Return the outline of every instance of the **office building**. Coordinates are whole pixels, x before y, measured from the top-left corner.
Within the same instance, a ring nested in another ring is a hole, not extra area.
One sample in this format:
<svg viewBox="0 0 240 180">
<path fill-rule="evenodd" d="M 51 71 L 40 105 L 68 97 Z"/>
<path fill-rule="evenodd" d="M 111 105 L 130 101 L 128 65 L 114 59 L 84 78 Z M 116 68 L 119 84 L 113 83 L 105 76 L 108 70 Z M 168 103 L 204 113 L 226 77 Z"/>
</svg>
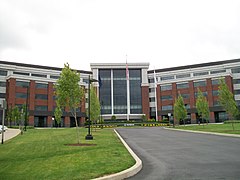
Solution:
<svg viewBox="0 0 240 180">
<path fill-rule="evenodd" d="M 118 120 L 141 120 L 144 115 L 148 119 L 155 119 L 159 121 L 169 119 L 174 120 L 173 111 L 174 101 L 180 93 L 184 99 L 185 107 L 187 108 L 189 123 L 196 123 L 199 117 L 198 116 L 195 103 L 198 87 L 207 98 L 210 110 L 210 122 L 220 122 L 229 118 L 218 102 L 218 86 L 220 78 L 224 78 L 231 92 L 234 92 L 234 97 L 238 105 L 240 105 L 240 59 L 234 59 L 232 60 L 220 61 L 161 69 L 149 70 L 149 63 L 110 63 L 90 63 L 91 71 L 77 70 L 80 74 L 80 85 L 88 90 L 88 76 L 99 81 L 92 84 L 97 88 L 97 92 L 101 106 L 101 112 L 104 119 L 109 120 L 114 117 Z M 29 124 L 38 127 L 50 127 L 54 125 L 54 110 L 56 106 L 54 91 L 54 84 L 59 77 L 62 69 L 57 67 L 52 67 L 12 62 L 0 61 L 0 103 L 4 98 L 7 102 L 8 108 L 22 105 L 27 103 L 29 112 Z M 74 119 L 66 108 L 61 122 L 61 126 L 68 127 L 75 126 Z M 85 98 L 81 105 L 78 114 L 78 118 L 79 122 L 83 123 L 86 115 L 85 112 L 88 105 L 86 100 L 88 91 L 86 91 Z M 0 114 L 0 122 L 2 118 L 2 114 Z"/>
</svg>

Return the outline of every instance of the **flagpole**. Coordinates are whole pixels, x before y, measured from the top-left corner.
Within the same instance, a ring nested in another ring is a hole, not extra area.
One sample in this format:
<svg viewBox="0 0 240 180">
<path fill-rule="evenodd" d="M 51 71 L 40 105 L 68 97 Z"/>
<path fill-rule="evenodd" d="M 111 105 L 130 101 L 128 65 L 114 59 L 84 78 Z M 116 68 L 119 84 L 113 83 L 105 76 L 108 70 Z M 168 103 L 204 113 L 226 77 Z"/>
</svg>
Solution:
<svg viewBox="0 0 240 180">
<path fill-rule="evenodd" d="M 129 121 L 130 107 L 130 96 L 129 81 L 129 73 L 127 61 L 127 54 L 126 57 L 126 73 L 127 87 L 127 121 Z"/>
<path fill-rule="evenodd" d="M 155 93 L 154 91 L 155 95 L 155 111 L 156 115 L 155 113 L 156 119 L 156 121 L 158 121 L 158 117 L 157 106 L 157 83 L 156 78 L 155 67 L 154 69 L 154 85 Z"/>
</svg>

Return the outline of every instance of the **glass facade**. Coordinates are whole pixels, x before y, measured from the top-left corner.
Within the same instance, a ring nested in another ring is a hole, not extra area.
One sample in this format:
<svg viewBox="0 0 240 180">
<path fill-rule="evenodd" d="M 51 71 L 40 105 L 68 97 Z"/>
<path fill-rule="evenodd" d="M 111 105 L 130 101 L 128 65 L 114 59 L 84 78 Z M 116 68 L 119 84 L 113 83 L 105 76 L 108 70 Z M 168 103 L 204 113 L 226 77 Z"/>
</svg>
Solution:
<svg viewBox="0 0 240 180">
<path fill-rule="evenodd" d="M 126 69 L 99 69 L 99 79 L 101 82 L 99 89 L 99 97 L 102 108 L 102 114 L 127 114 L 127 88 Z M 142 112 L 142 106 L 141 83 L 141 69 L 129 69 L 129 82 L 130 104 L 130 114 L 141 114 Z"/>
<path fill-rule="evenodd" d="M 111 70 L 109 69 L 106 70 L 102 69 L 100 70 L 99 71 L 99 80 L 101 80 L 101 86 L 99 88 L 99 96 L 102 112 L 102 114 L 111 114 Z"/>
<path fill-rule="evenodd" d="M 142 112 L 142 103 L 141 86 L 141 69 L 130 69 L 129 72 L 129 77 L 130 95 L 130 114 L 141 114 Z"/>
<path fill-rule="evenodd" d="M 126 70 L 124 69 L 121 70 L 115 69 L 113 71 L 113 98 L 114 110 L 114 114 L 127 114 L 127 87 L 126 74 Z"/>
</svg>

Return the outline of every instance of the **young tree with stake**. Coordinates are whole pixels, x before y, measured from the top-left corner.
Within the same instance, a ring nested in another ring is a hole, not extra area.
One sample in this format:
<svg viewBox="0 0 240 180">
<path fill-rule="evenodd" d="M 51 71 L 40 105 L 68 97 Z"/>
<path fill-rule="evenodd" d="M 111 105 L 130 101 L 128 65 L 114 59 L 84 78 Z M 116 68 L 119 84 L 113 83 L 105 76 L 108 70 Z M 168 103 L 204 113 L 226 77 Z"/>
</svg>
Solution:
<svg viewBox="0 0 240 180">
<path fill-rule="evenodd" d="M 79 86 L 80 79 L 80 75 L 77 71 L 70 69 L 69 65 L 70 64 L 66 63 L 63 68 L 59 79 L 58 79 L 56 84 L 55 86 L 56 90 L 55 93 L 57 97 L 56 103 L 57 101 L 58 108 L 56 108 L 58 114 L 59 109 L 67 107 L 71 113 L 75 120 L 77 136 L 77 140 L 78 144 L 80 144 L 79 131 L 77 117 L 77 109 L 79 108 L 84 96 L 83 88 Z"/>
</svg>

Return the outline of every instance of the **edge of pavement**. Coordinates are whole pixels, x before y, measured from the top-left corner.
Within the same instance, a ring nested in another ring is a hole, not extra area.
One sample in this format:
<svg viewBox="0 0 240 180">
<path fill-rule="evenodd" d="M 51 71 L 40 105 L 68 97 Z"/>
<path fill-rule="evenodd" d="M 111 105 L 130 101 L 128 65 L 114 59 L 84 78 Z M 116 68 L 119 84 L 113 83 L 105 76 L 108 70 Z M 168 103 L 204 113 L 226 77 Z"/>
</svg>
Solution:
<svg viewBox="0 0 240 180">
<path fill-rule="evenodd" d="M 236 137 L 240 138 L 240 133 L 239 135 L 237 134 L 230 134 L 222 133 L 212 132 L 198 131 L 191 130 L 177 129 L 164 127 L 164 129 L 176 131 L 181 131 L 194 133 L 205 134 L 215 135 L 222 136 L 232 137 Z"/>
<path fill-rule="evenodd" d="M 119 180 L 127 178 L 133 176 L 139 172 L 142 168 L 142 162 L 140 158 L 136 155 L 128 145 L 114 128 L 114 131 L 117 135 L 118 137 L 124 145 L 134 159 L 135 159 L 136 163 L 131 167 L 125 170 L 114 174 L 108 175 L 94 179 L 95 180 Z"/>
<path fill-rule="evenodd" d="M 4 132 L 4 142 L 6 142 L 6 141 L 11 139 L 15 137 L 21 133 L 22 132 L 18 129 L 13 129 L 9 128 L 8 130 Z M 2 137 L 2 132 L 1 135 Z"/>
</svg>

